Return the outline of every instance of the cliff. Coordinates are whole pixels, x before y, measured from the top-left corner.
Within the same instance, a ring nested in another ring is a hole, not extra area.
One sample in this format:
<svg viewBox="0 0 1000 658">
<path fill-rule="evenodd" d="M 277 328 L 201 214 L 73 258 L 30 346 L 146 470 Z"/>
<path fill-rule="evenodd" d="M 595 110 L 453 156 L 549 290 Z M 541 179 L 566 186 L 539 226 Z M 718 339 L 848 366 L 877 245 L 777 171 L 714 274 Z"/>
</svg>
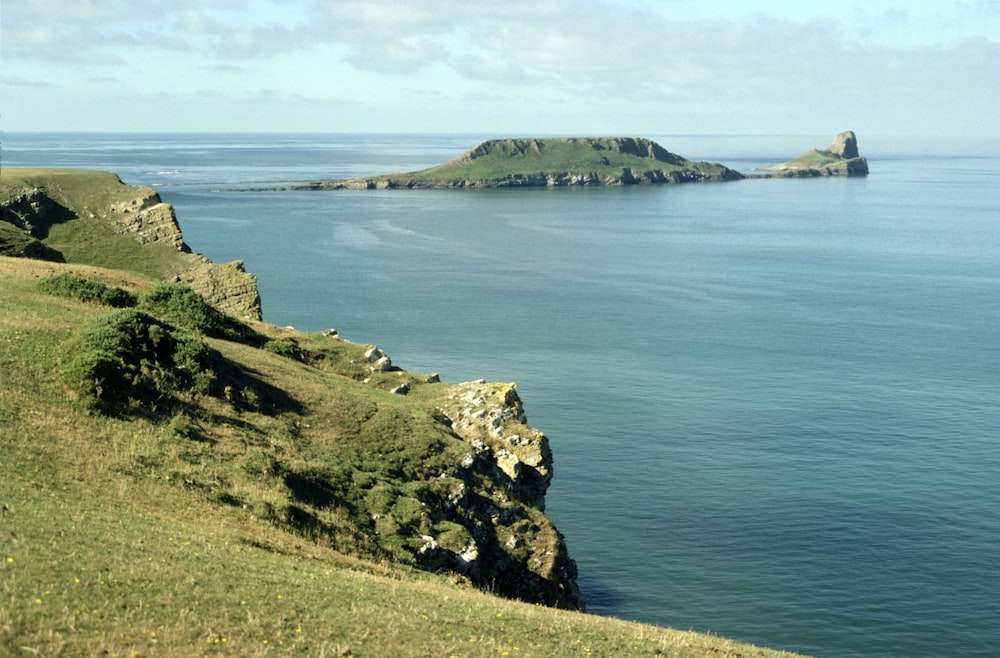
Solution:
<svg viewBox="0 0 1000 658">
<path fill-rule="evenodd" d="M 19 256 L 54 261 L 107 266 L 127 270 L 139 265 L 142 272 L 185 282 L 227 313 L 255 320 L 261 319 L 261 305 L 255 277 L 244 270 L 241 261 L 219 265 L 191 251 L 185 243 L 172 206 L 163 202 L 155 191 L 146 187 L 126 185 L 112 173 L 63 170 L 5 169 L 0 184 L 0 255 Z"/>
<path fill-rule="evenodd" d="M 153 434 L 145 467 L 129 462 L 134 450 L 119 446 L 127 486 L 148 486 L 147 478 L 164 479 L 237 511 L 246 519 L 349 554 L 440 572 L 503 596 L 567 609 L 583 609 L 574 564 L 558 531 L 544 512 L 544 497 L 552 476 L 552 455 L 546 436 L 528 425 L 515 385 L 481 381 L 453 384 L 400 370 L 378 347 L 352 344 L 333 331 L 305 334 L 260 323 L 260 301 L 256 283 L 240 262 L 218 265 L 189 252 L 172 209 L 148 188 L 126 186 L 113 175 L 91 172 L 5 170 L 0 195 L 6 249 L 26 258 L 32 248 L 45 249 L 50 262 L 20 267 L 42 281 L 35 294 L 59 316 L 60 331 L 42 332 L 55 342 L 41 350 L 38 363 L 63 415 L 79 416 L 73 424 L 93 425 L 95 417 L 134 422 L 136 432 Z M 108 254 L 118 251 L 120 268 L 107 268 Z M 80 436 L 76 450 L 96 449 Z M 87 431 L 86 436 L 107 434 L 108 429 Z"/>
<path fill-rule="evenodd" d="M 648 139 L 615 137 L 611 138 L 566 138 L 498 139 L 486 141 L 442 165 L 416 172 L 342 181 L 317 181 L 298 189 L 478 188 L 625 185 L 740 180 L 743 175 L 720 164 L 688 161 Z"/>
<path fill-rule="evenodd" d="M 857 176 L 866 176 L 869 172 L 867 159 L 859 154 L 856 134 L 852 131 L 846 131 L 837 135 L 831 145 L 826 149 L 812 149 L 791 160 L 780 164 L 764 166 L 759 169 L 775 177 Z"/>
</svg>

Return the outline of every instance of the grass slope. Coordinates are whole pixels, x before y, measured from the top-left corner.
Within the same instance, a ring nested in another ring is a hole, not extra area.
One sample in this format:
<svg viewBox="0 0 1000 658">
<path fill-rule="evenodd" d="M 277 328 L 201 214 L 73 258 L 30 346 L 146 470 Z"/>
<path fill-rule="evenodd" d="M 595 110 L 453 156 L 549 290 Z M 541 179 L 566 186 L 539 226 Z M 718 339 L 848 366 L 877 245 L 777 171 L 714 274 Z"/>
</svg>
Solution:
<svg viewBox="0 0 1000 658">
<path fill-rule="evenodd" d="M 778 175 L 844 175 L 855 176 L 868 174 L 868 165 L 865 157 L 845 158 L 829 150 L 819 149 L 811 149 L 787 162 L 775 165 L 767 165 L 759 168 L 763 171 L 772 172 Z"/>
<path fill-rule="evenodd" d="M 695 164 L 650 143 L 627 141 L 629 146 L 622 147 L 623 140 L 612 138 L 575 139 L 552 139 L 524 139 L 492 140 L 442 165 L 412 174 L 414 178 L 420 180 L 446 180 L 464 178 L 475 180 L 499 179 L 509 176 L 543 175 L 547 173 L 578 174 L 592 173 L 600 176 L 617 177 L 627 168 L 639 172 L 658 170 L 681 171 L 692 169 Z"/>
</svg>

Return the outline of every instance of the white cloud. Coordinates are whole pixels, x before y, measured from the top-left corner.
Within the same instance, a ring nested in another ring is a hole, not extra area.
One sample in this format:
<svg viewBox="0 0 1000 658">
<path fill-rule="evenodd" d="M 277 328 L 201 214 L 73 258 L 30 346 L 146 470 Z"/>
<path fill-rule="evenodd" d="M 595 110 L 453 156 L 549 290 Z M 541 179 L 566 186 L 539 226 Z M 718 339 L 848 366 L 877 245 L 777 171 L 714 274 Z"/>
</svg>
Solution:
<svg viewBox="0 0 1000 658">
<path fill-rule="evenodd" d="M 545 116 L 555 125 L 569 109 L 579 125 L 662 115 L 685 118 L 688 126 L 723 123 L 780 131 L 813 122 L 826 128 L 828 122 L 890 126 L 972 125 L 1000 133 L 996 89 L 1000 3 L 983 0 L 922 5 L 870 0 L 834 6 L 778 0 L 744 3 L 719 0 L 626 1 L 512 0 L 502 3 L 471 3 L 466 0 L 316 0 L 290 3 L 272 0 L 21 0 L 3 5 L 4 71 L 22 81 L 43 80 L 51 84 L 50 106 L 61 106 L 57 93 L 80 95 L 71 82 L 112 74 L 121 81 L 121 104 L 132 94 L 166 86 L 174 96 L 189 89 L 225 89 L 217 103 L 242 112 L 236 100 L 246 88 L 268 85 L 291 113 L 294 103 L 335 105 L 348 100 L 384 124 L 395 115 L 410 123 L 417 114 L 439 124 L 424 129 L 451 129 L 465 102 L 486 109 L 488 97 L 497 103 L 496 116 L 476 115 L 483 124 L 507 113 L 528 121 Z M 29 108 L 6 116 L 32 116 Z"/>
</svg>

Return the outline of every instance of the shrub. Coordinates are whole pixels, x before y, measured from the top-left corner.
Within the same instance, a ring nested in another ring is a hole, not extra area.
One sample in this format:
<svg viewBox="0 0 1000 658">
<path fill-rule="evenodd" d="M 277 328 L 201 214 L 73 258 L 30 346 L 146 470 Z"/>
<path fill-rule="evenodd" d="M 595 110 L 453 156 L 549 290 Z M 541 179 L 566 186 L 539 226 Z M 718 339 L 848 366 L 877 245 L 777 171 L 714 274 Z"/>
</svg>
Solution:
<svg viewBox="0 0 1000 658">
<path fill-rule="evenodd" d="M 48 294 L 74 299 L 86 303 L 96 303 L 118 308 L 125 308 L 135 306 L 137 302 L 135 295 L 128 291 L 117 287 L 111 287 L 103 283 L 72 273 L 62 273 L 47 277 L 38 282 L 38 289 Z"/>
<path fill-rule="evenodd" d="M 302 360 L 303 356 L 301 351 L 297 344 L 290 340 L 286 339 L 272 339 L 266 341 L 262 347 L 266 350 L 278 355 L 298 360 Z"/>
<path fill-rule="evenodd" d="M 182 328 L 212 337 L 239 341 L 250 329 L 236 320 L 228 317 L 210 305 L 197 293 L 186 285 L 161 281 L 155 284 L 138 301 L 139 308 Z"/>
<path fill-rule="evenodd" d="M 216 359 L 195 335 L 174 328 L 139 310 L 124 309 L 100 317 L 94 320 L 70 346 L 70 352 L 61 373 L 64 380 L 90 408 L 103 413 L 128 412 L 138 408 L 155 413 L 165 411 L 176 392 L 187 390 L 208 392 L 213 379 L 210 366 Z"/>
</svg>

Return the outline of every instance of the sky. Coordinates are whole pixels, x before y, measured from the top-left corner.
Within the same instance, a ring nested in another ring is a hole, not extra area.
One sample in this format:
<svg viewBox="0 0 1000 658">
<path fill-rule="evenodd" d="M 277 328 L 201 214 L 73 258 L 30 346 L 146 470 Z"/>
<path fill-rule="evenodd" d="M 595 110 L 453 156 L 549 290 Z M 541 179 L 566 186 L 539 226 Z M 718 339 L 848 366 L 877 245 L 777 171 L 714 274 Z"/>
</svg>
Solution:
<svg viewBox="0 0 1000 658">
<path fill-rule="evenodd" d="M 661 135 L 668 134 L 777 135 L 832 134 L 852 128 L 860 135 L 1000 137 L 1000 0 L 826 0 L 502 0 L 3 0 L 0 4 L 0 131 L 165 131 L 449 133 L 512 135 Z"/>
</svg>

